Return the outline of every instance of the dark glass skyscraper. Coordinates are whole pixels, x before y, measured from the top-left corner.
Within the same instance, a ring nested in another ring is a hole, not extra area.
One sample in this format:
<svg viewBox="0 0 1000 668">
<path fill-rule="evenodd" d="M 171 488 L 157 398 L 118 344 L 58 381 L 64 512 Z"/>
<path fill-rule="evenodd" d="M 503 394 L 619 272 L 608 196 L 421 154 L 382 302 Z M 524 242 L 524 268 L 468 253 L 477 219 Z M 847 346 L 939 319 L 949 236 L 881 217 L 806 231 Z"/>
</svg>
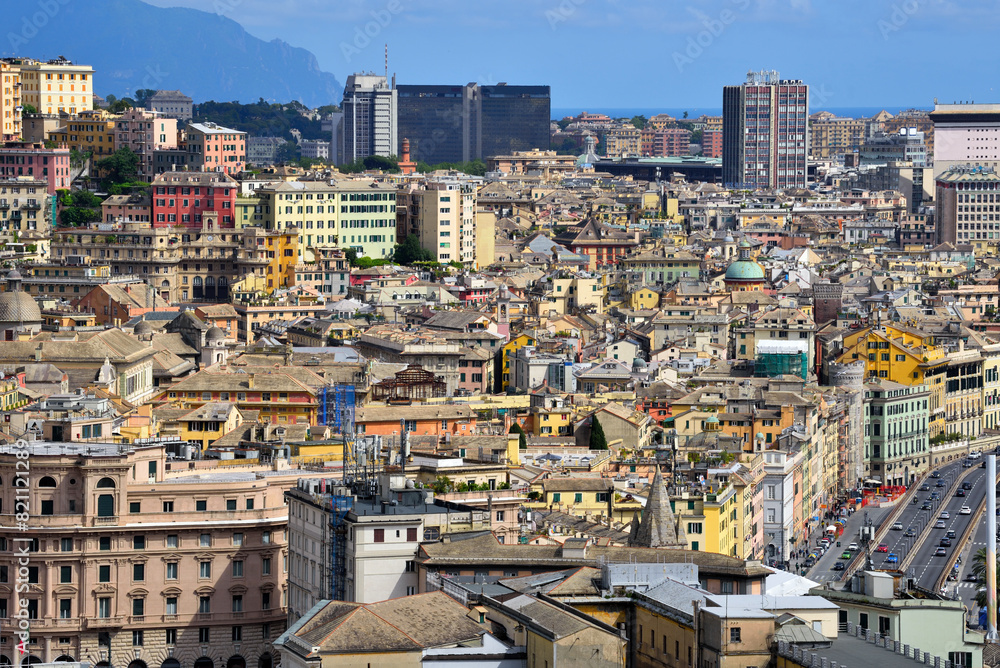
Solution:
<svg viewBox="0 0 1000 668">
<path fill-rule="evenodd" d="M 409 139 L 412 160 L 423 161 L 431 165 L 444 162 L 464 162 L 472 159 L 474 139 L 471 120 L 475 113 L 476 85 L 470 84 L 463 86 L 437 85 L 397 85 L 397 104 L 398 112 L 397 133 L 400 146 L 397 155 L 401 155 L 401 146 L 403 139 Z"/>
<path fill-rule="evenodd" d="M 514 151 L 536 149 L 548 150 L 550 146 L 550 125 L 551 119 L 549 86 L 510 86 L 502 83 L 494 86 L 480 86 L 479 114 L 478 121 L 480 129 L 476 154 L 483 159 L 500 155 L 509 155 Z"/>
</svg>

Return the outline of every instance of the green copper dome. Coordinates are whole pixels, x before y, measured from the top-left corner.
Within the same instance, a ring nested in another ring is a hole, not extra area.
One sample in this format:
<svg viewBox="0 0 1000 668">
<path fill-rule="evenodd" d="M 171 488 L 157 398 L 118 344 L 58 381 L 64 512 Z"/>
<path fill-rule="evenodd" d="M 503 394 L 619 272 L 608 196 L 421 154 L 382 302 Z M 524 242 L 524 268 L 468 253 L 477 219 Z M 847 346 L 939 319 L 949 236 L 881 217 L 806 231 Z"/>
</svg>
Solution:
<svg viewBox="0 0 1000 668">
<path fill-rule="evenodd" d="M 765 275 L 763 267 L 755 261 L 747 259 L 745 260 L 741 259 L 734 262 L 728 267 L 725 276 L 725 280 L 730 281 L 764 281 Z"/>
</svg>

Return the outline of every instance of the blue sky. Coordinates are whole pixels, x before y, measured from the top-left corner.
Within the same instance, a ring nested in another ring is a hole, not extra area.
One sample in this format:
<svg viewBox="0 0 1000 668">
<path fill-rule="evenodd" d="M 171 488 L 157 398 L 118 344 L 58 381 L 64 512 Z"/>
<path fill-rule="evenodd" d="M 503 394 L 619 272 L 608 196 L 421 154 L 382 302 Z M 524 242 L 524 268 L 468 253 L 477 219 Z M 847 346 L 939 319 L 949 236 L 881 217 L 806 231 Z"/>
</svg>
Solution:
<svg viewBox="0 0 1000 668">
<path fill-rule="evenodd" d="M 991 31 L 1000 18 L 1000 0 L 953 1 L 947 0 L 216 0 L 144 0 L 154 5 L 215 11 L 241 23 L 253 35 L 268 40 L 278 38 L 314 52 L 322 68 L 343 80 L 353 71 L 384 70 L 384 43 L 389 43 L 390 72 L 397 73 L 397 83 L 494 83 L 551 84 L 553 107 L 721 107 L 721 86 L 742 81 L 748 69 L 775 69 L 785 78 L 802 79 L 812 87 L 812 109 L 864 106 L 931 106 L 936 96 L 940 101 L 973 100 L 984 102 L 1000 100 L 1000 82 L 992 82 L 999 59 Z"/>
</svg>

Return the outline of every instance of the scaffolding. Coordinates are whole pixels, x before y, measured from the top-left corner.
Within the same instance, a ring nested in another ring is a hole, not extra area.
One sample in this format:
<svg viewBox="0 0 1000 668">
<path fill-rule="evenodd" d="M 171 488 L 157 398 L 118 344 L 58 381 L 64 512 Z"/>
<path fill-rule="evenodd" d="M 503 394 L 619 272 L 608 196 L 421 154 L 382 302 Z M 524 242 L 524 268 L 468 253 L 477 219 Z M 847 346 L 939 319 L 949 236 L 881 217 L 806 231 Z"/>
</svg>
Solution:
<svg viewBox="0 0 1000 668">
<path fill-rule="evenodd" d="M 784 375 L 794 375 L 806 380 L 808 372 L 808 349 L 805 342 L 783 342 L 766 340 L 758 343 L 754 372 L 755 376 L 761 378 L 772 378 Z"/>
<path fill-rule="evenodd" d="M 355 403 L 355 386 L 351 384 L 339 384 L 337 385 L 323 387 L 319 395 L 319 403 L 318 420 L 319 424 L 332 427 L 336 433 L 353 433 L 354 429 Z"/>
</svg>

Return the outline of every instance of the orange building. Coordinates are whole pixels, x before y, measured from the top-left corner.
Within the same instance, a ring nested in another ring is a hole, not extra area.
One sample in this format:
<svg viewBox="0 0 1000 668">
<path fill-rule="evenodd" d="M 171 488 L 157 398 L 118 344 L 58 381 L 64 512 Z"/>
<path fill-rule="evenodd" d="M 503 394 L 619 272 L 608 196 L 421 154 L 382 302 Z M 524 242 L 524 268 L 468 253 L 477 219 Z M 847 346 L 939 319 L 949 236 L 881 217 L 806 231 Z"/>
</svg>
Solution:
<svg viewBox="0 0 1000 668">
<path fill-rule="evenodd" d="M 445 434 L 469 436 L 476 433 L 476 414 L 469 406 L 455 405 L 411 405 L 409 406 L 367 406 L 356 411 L 355 418 L 356 432 L 360 434 L 389 436 L 398 434 L 404 429 L 408 432 L 418 435 L 436 435 L 443 438 Z"/>
</svg>

